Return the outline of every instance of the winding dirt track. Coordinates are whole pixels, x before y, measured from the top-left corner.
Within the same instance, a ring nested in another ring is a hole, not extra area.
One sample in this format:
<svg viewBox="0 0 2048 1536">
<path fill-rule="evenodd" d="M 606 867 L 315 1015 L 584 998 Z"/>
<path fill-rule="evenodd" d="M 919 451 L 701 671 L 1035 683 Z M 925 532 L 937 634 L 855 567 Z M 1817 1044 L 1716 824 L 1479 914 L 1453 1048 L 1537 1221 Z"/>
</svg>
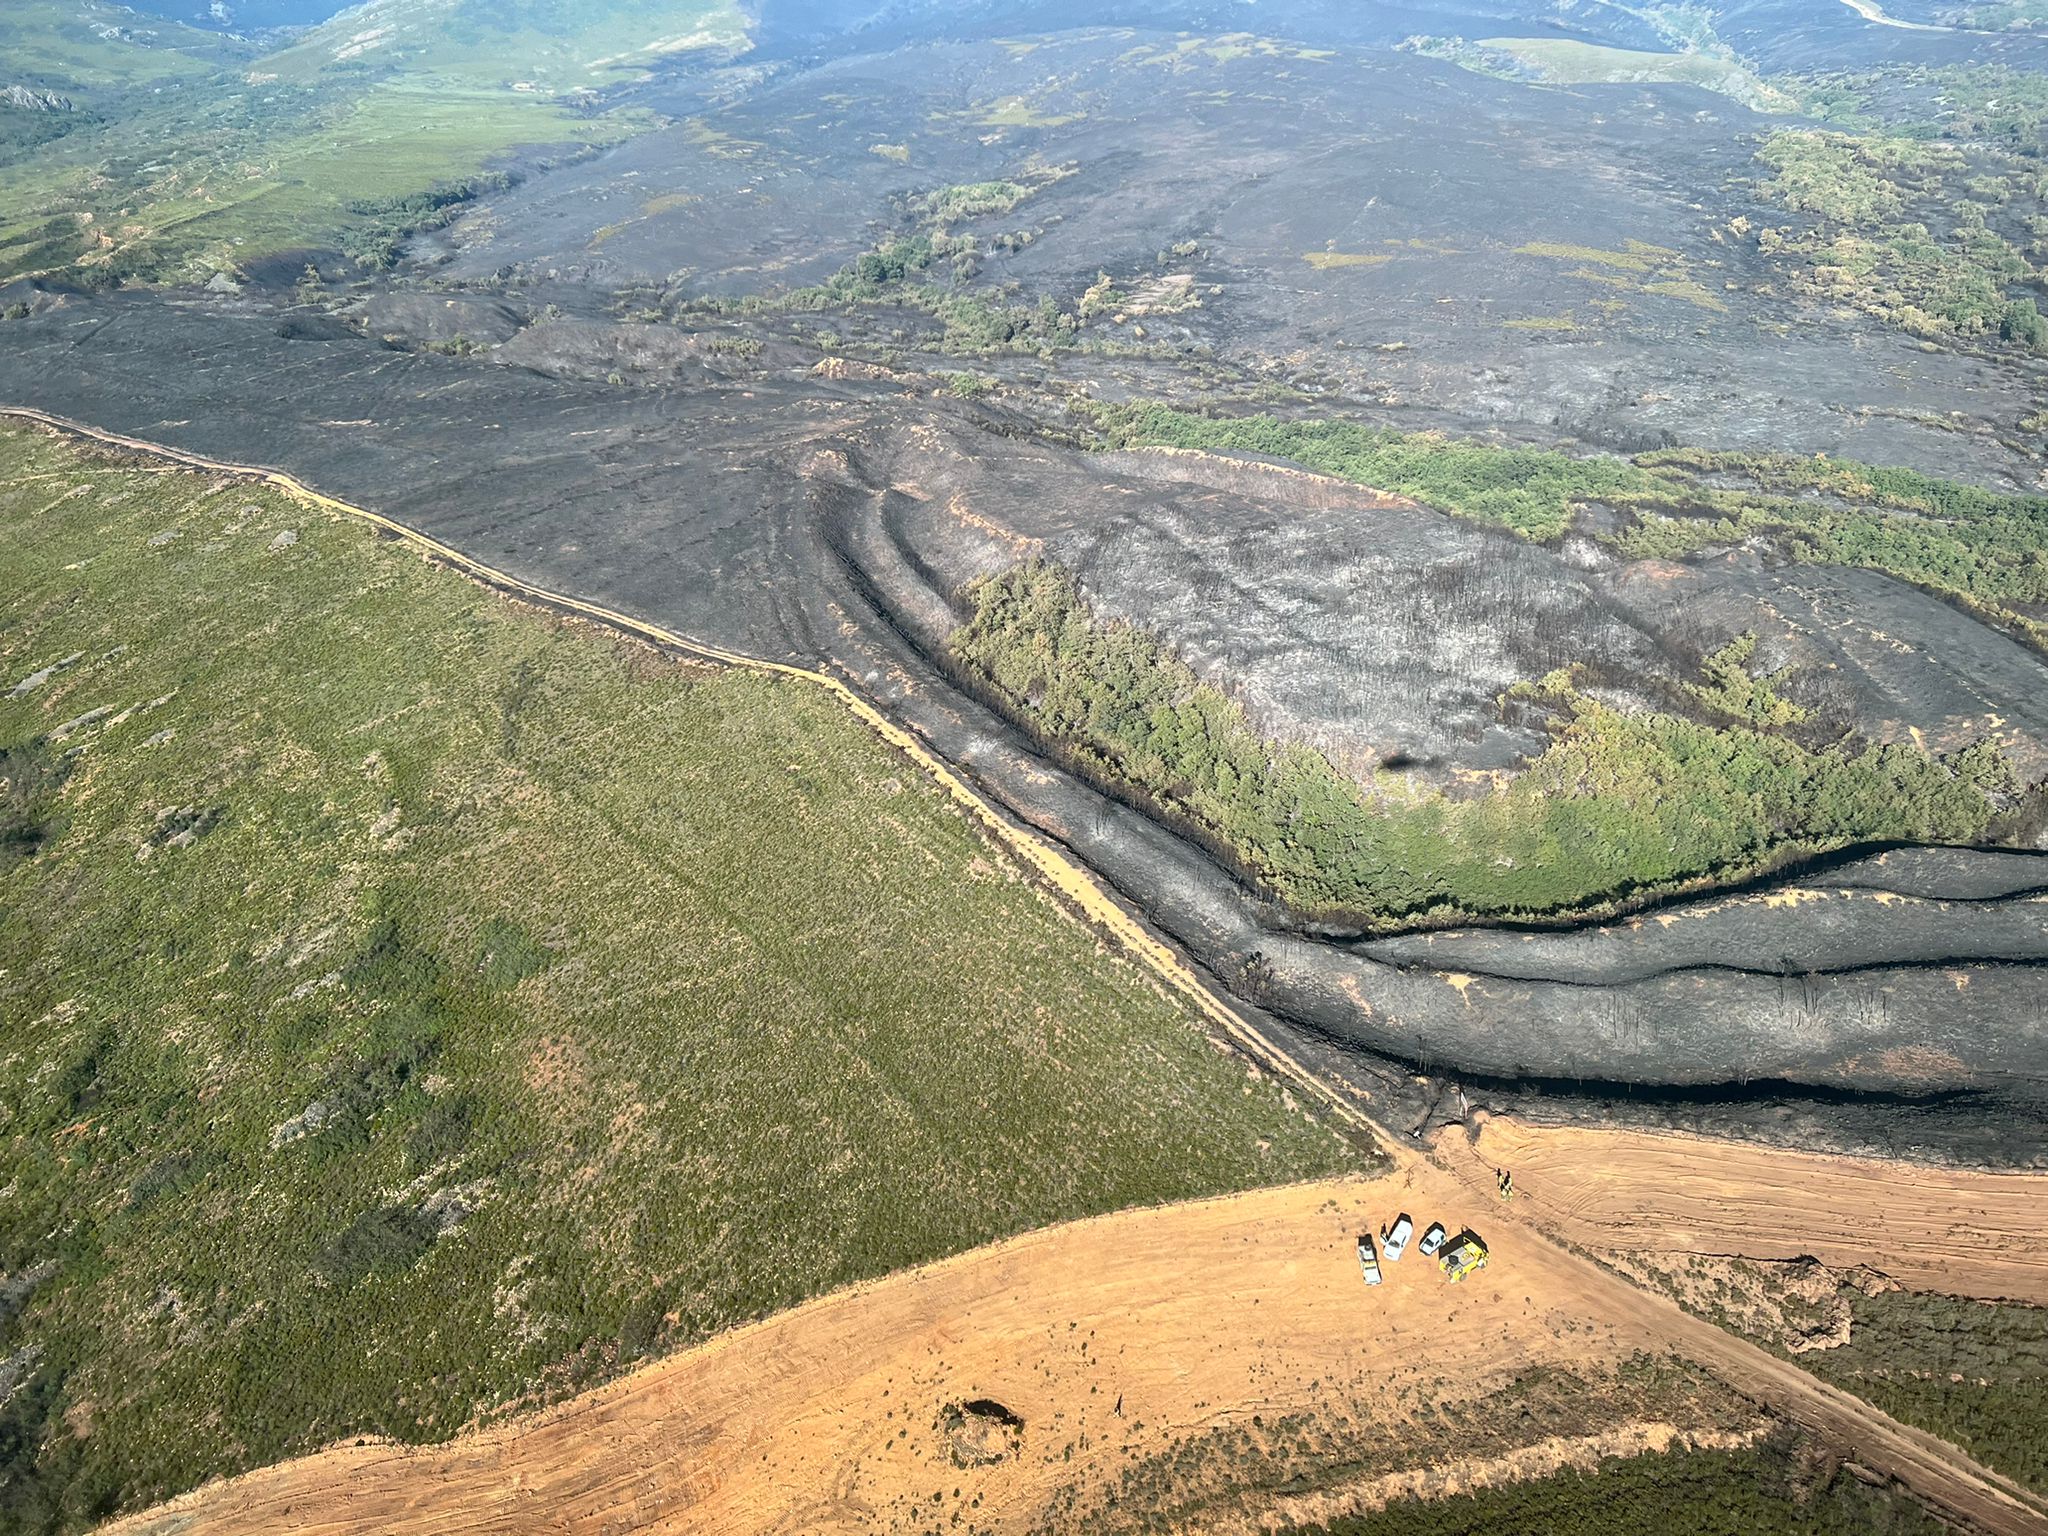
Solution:
<svg viewBox="0 0 2048 1536">
<path fill-rule="evenodd" d="M 1188 1430 L 1326 1403 L 1335 1388 L 1391 1397 L 1403 1382 L 1427 1381 L 1433 1394 L 1477 1393 L 1521 1366 L 1555 1358 L 1588 1366 L 1638 1348 L 1672 1349 L 1841 1444 L 1971 1526 L 1993 1533 L 2048 1533 L 2048 1506 L 1950 1447 L 1630 1284 L 1537 1233 L 1547 1180 L 1562 1234 L 1648 1247 L 1727 1230 L 1727 1244 L 1777 1240 L 1791 1187 L 1801 1252 L 1823 1217 L 1837 1258 L 1901 1273 L 1906 1249 L 1934 1274 L 1956 1267 L 1927 1248 L 1954 1240 L 1939 1224 L 1894 1224 L 1890 1253 L 1857 1236 L 1871 1197 L 1868 1177 L 1835 1179 L 1836 1159 L 1785 1177 L 1773 1152 L 1724 1165 L 1724 1184 L 1629 1215 L 1629 1178 L 1602 1170 L 1603 1154 L 1635 1170 L 1661 1150 L 1517 1139 L 1495 1121 L 1492 1147 L 1439 1143 L 1440 1167 L 1381 1134 L 1400 1167 L 1388 1180 L 1304 1186 L 1115 1216 L 1040 1232 L 820 1300 L 678 1355 L 550 1413 L 426 1451 L 350 1445 L 214 1485 L 112 1528 L 161 1536 L 191 1532 L 816 1532 L 943 1528 L 956 1510 L 993 1530 L 1028 1529 L 1056 1489 L 1099 1478 Z M 220 463 L 21 408 L 5 414 L 194 468 L 257 478 L 332 514 L 363 520 L 488 583 L 699 657 L 776 673 L 828 688 L 1095 922 L 1259 1061 L 1357 1126 L 1379 1130 L 1210 992 L 1177 955 L 1062 851 L 1004 818 L 931 751 L 835 677 L 726 651 L 512 577 L 382 516 L 317 493 L 277 470 Z M 1396 1267 L 1376 1292 L 1359 1285 L 1350 1238 L 1397 1209 L 1485 1230 L 1496 1255 L 1493 1268 L 1454 1291 L 1418 1262 Z M 996 1396 L 1025 1417 L 1027 1442 L 1017 1457 L 971 1474 L 953 1468 L 934 1425 L 945 1401 Z M 1506 1154 L 1535 1198 L 1506 1209 L 1491 1200 L 1490 1152 Z M 1952 1186 L 1927 1174 L 1915 1188 L 1932 1201 Z M 1720 1203 L 1740 1213 L 1707 1226 Z"/>
</svg>

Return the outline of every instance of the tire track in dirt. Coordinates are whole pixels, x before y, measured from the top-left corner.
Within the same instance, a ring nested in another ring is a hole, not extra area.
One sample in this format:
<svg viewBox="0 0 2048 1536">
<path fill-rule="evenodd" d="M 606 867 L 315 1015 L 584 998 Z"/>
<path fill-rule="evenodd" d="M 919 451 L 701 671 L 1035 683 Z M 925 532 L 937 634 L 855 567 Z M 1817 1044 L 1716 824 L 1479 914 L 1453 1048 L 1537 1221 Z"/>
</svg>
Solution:
<svg viewBox="0 0 2048 1536">
<path fill-rule="evenodd" d="M 1590 1259 L 1543 1240 L 1545 1263 L 1601 1298 L 1611 1318 L 1658 1329 L 1666 1345 L 1783 1416 L 1848 1449 L 1858 1462 L 1893 1477 L 1970 1529 L 2019 1536 L 2048 1532 L 2048 1503 L 2001 1474 L 1985 1469 L 1948 1442 L 1892 1419 L 1877 1408 L 1656 1295 L 1622 1281 Z M 1492 1171 L 1475 1154 L 1456 1159 L 1454 1175 L 1473 1195 L 1492 1188 Z M 1494 1223 L 1532 1230 L 1541 1208 L 1522 1201 L 1517 1172 L 1517 1213 Z"/>
<path fill-rule="evenodd" d="M 1539 1126 L 1516 1120 L 1478 1117 L 1477 1138 L 1443 1132 L 1437 1150 L 1471 1182 L 1500 1167 L 1513 1171 L 1518 1213 L 1586 1247 L 1729 1255 L 1761 1259 L 1815 1258 L 1836 1269 L 1865 1264 L 1912 1288 L 1976 1298 L 2048 1305 L 2048 1175 L 1988 1172 L 1808 1153 L 1666 1133 Z"/>
<path fill-rule="evenodd" d="M 1399 1175 L 1314 1183 L 1112 1215 L 1039 1231 L 815 1301 L 679 1354 L 549 1412 L 428 1449 L 352 1444 L 218 1484 L 112 1528 L 120 1536 L 370 1536 L 436 1536 L 457 1531 L 599 1533 L 866 1533 L 948 1527 L 956 1512 L 983 1531 L 1030 1532 L 1068 1486 L 1103 1487 L 1137 1459 L 1168 1451 L 1177 1435 L 1357 1404 L 1396 1437 L 1412 1412 L 1396 1395 L 1418 1387 L 1433 1406 L 1485 1399 L 1530 1365 L 1590 1372 L 1662 1345 L 1642 1316 L 1608 1321 L 1545 1261 L 1538 1238 L 1515 1229 L 1499 1234 L 1494 1269 L 1454 1288 L 1414 1253 L 1368 1290 L 1355 1261 L 1354 1238 L 1427 1198 L 1411 1178 Z M 1024 1420 L 1018 1452 L 991 1467 L 957 1467 L 936 1418 L 946 1403 L 994 1398 Z M 1486 1214 L 1484 1201 L 1446 1184 L 1456 1205 L 1411 1207 L 1454 1224 Z"/>
</svg>

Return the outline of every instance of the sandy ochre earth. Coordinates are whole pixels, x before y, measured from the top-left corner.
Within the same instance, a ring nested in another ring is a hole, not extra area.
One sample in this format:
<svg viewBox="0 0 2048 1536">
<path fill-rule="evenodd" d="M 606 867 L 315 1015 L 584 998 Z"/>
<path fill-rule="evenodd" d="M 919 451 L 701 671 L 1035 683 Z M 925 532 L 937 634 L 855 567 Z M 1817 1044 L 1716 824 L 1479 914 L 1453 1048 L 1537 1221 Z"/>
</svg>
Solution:
<svg viewBox="0 0 2048 1536">
<path fill-rule="evenodd" d="M 1594 1372 L 1642 1351 L 1678 1353 L 1988 1531 L 2048 1531 L 2042 1504 L 1950 1448 L 1553 1244 L 1539 1228 L 1598 1245 L 1779 1255 L 1814 1251 L 1831 1263 L 1872 1263 L 1911 1285 L 2041 1299 L 2043 1271 L 2014 1263 L 1989 1280 L 1953 1252 L 1962 1240 L 2018 1249 L 2040 1239 L 2048 1180 L 1866 1165 L 1696 1140 L 1540 1130 L 1494 1120 L 1385 1177 L 1321 1182 L 1110 1216 L 1044 1230 L 824 1298 L 678 1354 L 556 1409 L 425 1449 L 352 1443 L 207 1488 L 114 1527 L 122 1533 L 722 1532 L 1032 1531 L 1067 1490 L 1100 1488 L 1123 1468 L 1190 1435 L 1263 1417 L 1331 1410 L 1384 1418 L 1392 1435 L 1412 1402 L 1479 1397 L 1532 1365 Z M 1491 1267 L 1455 1288 L 1413 1252 L 1374 1290 L 1362 1285 L 1353 1242 L 1400 1212 L 1482 1232 L 1493 1247 Z M 959 1467 L 941 1419 L 949 1405 L 991 1399 L 1023 1422 L 1013 1453 L 991 1465 Z M 1489 1157 L 1512 1154 L 1520 1196 L 1511 1208 L 1494 1197 Z M 1498 1465 L 1438 1468 L 1431 1487 L 1456 1487 L 1505 1475 Z M 1623 1432 L 1638 1447 L 1667 1443 L 1672 1427 L 1645 1423 Z M 1588 1449 L 1561 1444 L 1537 1453 L 1554 1465 Z M 1348 1492 L 1366 1500 L 1388 1493 L 1384 1480 Z M 1322 1497 L 1321 1513 L 1345 1503 L 1341 1488 Z M 1513 1471 L 1548 1470 L 1524 1456 Z"/>
<path fill-rule="evenodd" d="M 2048 1306 L 2048 1177 L 1951 1169 L 1914 1163 L 1820 1155 L 1666 1134 L 1538 1126 L 1514 1119 L 1482 1118 L 1475 1138 L 1447 1132 L 1438 1148 L 1463 1173 L 1509 1168 L 1522 1217 L 1586 1247 L 1770 1259 L 1814 1258 L 1836 1270 L 1867 1264 L 1907 1288 Z"/>
</svg>

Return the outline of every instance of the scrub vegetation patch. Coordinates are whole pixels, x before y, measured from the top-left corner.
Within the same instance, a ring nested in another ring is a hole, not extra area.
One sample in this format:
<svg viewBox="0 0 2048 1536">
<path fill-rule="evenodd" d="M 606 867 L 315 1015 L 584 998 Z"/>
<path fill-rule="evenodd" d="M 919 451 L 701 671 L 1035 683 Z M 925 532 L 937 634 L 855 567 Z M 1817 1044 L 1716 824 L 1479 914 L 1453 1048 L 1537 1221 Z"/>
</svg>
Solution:
<svg viewBox="0 0 2048 1536">
<path fill-rule="evenodd" d="M 1502 707 L 1547 713 L 1552 744 L 1496 792 L 1466 799 L 1418 789 L 1399 773 L 1346 774 L 1310 746 L 1262 739 L 1235 700 L 1200 679 L 1152 633 L 1095 617 L 1068 571 L 1034 563 L 978 583 L 966 593 L 973 615 L 952 638 L 952 654 L 1034 732 L 1096 778 L 1137 792 L 1304 912 L 1381 924 L 1427 919 L 1577 913 L 1702 877 L 1740 876 L 1786 856 L 1867 841 L 1974 842 L 2018 793 L 2009 762 L 1987 742 L 1938 760 L 1909 745 L 1809 749 L 1779 732 L 1793 721 L 1768 679 L 1748 674 L 1740 644 L 1716 654 L 1698 690 L 1715 713 L 1748 722 L 1716 726 L 1675 714 L 1624 712 L 1580 690 L 1568 669 L 1511 690 Z"/>
<path fill-rule="evenodd" d="M 0 676 L 16 684 L 70 656 L 36 687 L 0 696 L 7 848 L 0 881 L 0 1319 L 0 1527 L 65 1532 L 222 1475 L 355 1434 L 435 1441 L 493 1413 L 570 1394 L 641 1358 L 852 1281 L 1068 1217 L 1345 1169 L 1359 1154 L 1210 1042 L 1183 1008 L 1100 943 L 822 690 L 704 669 L 518 606 L 274 491 L 219 477 L 145 471 L 34 432 L 0 432 Z"/>
</svg>

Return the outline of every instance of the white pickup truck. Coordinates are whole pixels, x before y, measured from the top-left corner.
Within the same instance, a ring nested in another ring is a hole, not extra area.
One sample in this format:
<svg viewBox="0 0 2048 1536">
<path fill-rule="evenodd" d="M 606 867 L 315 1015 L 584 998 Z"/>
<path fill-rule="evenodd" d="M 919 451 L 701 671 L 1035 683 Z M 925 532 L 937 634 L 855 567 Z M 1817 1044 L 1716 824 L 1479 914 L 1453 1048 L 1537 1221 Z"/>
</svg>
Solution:
<svg viewBox="0 0 2048 1536">
<path fill-rule="evenodd" d="M 1414 1230 L 1413 1221 L 1407 1213 L 1401 1213 L 1386 1234 L 1384 1241 L 1385 1260 L 1390 1263 L 1398 1261 L 1405 1252 Z"/>
<path fill-rule="evenodd" d="M 1361 1234 L 1357 1240 L 1357 1253 L 1365 1283 L 1369 1285 L 1378 1285 L 1382 1283 L 1383 1276 L 1376 1253 L 1373 1239 L 1370 1234 Z"/>
</svg>

